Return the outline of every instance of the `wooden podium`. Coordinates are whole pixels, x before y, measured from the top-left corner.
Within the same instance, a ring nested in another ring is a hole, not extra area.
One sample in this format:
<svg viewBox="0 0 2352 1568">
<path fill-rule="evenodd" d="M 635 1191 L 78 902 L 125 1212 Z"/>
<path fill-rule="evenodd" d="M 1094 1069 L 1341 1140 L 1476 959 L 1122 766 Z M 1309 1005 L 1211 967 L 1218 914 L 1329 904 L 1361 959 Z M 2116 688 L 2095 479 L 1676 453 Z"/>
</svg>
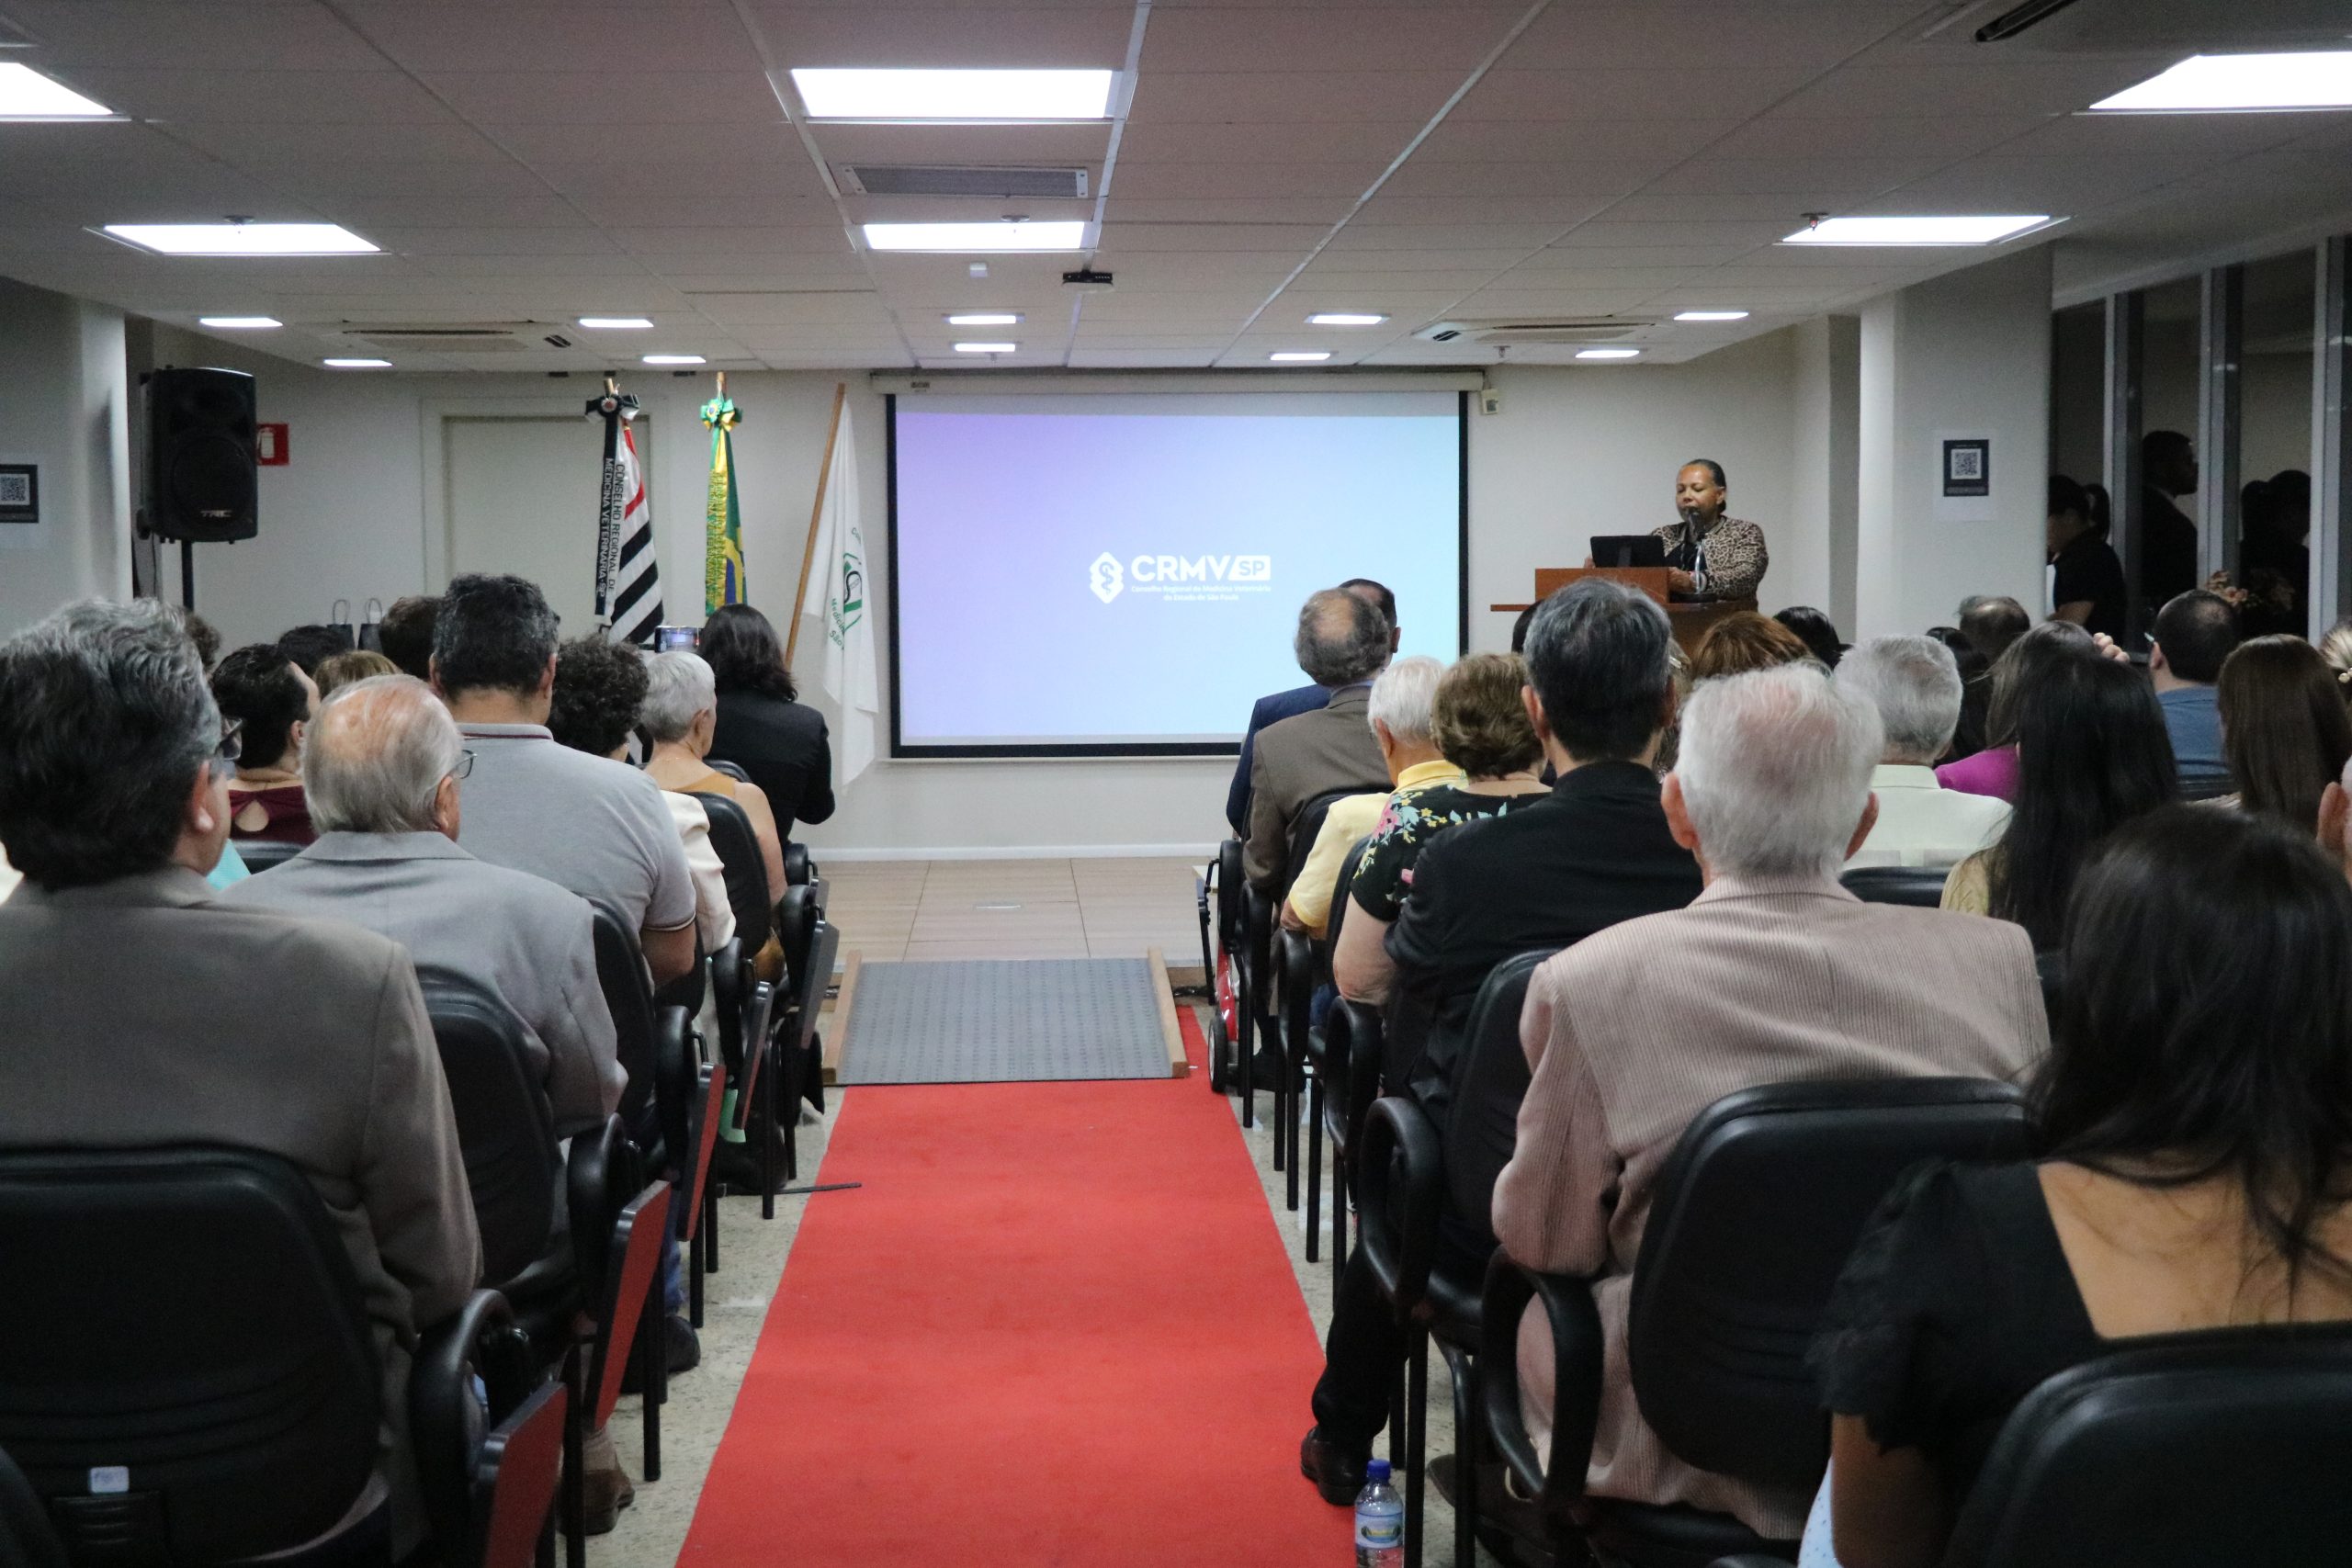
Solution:
<svg viewBox="0 0 2352 1568">
<path fill-rule="evenodd" d="M 1734 613 L 1757 610 L 1758 602 L 1753 598 L 1675 603 L 1670 596 L 1670 571 L 1665 568 L 1538 568 L 1533 577 L 1536 603 L 1572 582 L 1592 576 L 1614 580 L 1650 596 L 1667 610 L 1678 643 L 1688 653 L 1716 622 Z M 1514 615 L 1529 606 L 1524 604 L 1496 604 L 1489 610 Z"/>
</svg>

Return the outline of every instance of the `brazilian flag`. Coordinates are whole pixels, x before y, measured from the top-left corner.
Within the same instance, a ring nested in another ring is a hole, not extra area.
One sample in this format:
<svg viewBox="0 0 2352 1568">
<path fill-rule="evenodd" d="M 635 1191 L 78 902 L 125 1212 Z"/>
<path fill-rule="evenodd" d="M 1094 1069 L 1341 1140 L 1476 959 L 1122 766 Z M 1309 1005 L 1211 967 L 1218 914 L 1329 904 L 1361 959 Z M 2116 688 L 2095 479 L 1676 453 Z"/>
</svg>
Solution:
<svg viewBox="0 0 2352 1568">
<path fill-rule="evenodd" d="M 740 511 L 733 481 L 731 432 L 740 420 L 736 405 L 726 397 L 722 377 L 715 398 L 700 409 L 702 421 L 712 432 L 711 463 L 706 512 L 706 615 L 745 599 L 745 569 L 741 547 Z"/>
</svg>

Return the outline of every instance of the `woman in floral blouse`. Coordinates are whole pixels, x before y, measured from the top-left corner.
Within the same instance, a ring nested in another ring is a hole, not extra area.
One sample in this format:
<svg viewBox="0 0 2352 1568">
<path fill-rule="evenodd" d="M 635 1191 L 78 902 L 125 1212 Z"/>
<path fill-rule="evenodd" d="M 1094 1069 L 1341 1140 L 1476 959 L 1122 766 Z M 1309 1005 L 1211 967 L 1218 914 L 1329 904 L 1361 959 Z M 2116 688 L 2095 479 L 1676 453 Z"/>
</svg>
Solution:
<svg viewBox="0 0 2352 1568">
<path fill-rule="evenodd" d="M 1459 823 L 1506 812 L 1548 793 L 1538 775 L 1543 752 L 1521 696 L 1526 670 L 1518 654 L 1467 655 L 1447 671 L 1436 690 L 1433 735 L 1442 753 L 1467 775 L 1464 784 L 1433 785 L 1391 801 L 1368 841 L 1348 894 L 1356 906 L 1343 924 L 1333 959 L 1334 976 L 1340 993 L 1357 1000 L 1383 1000 L 1395 973 L 1383 942 L 1410 891 L 1413 864 L 1431 839 Z"/>
</svg>

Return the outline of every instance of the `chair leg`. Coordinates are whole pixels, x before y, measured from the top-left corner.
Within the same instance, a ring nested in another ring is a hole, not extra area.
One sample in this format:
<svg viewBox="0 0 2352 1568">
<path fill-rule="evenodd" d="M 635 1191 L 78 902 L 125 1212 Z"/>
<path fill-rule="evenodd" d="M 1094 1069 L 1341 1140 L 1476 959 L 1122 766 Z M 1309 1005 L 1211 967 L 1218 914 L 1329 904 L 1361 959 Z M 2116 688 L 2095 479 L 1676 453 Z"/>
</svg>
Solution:
<svg viewBox="0 0 2352 1568">
<path fill-rule="evenodd" d="M 1242 1105 L 1241 1124 L 1245 1129 L 1256 1126 L 1255 1106 L 1256 1099 L 1254 1052 L 1255 1015 L 1254 984 L 1245 973 L 1239 995 L 1236 998 L 1236 1022 L 1235 1066 L 1239 1077 Z"/>
<path fill-rule="evenodd" d="M 1482 1410 L 1477 1361 L 1465 1350 L 1450 1346 L 1443 1348 L 1453 1387 L 1453 1404 L 1455 1431 L 1456 1479 L 1454 1544 L 1455 1562 L 1465 1567 L 1476 1562 L 1476 1525 L 1478 1514 L 1478 1482 L 1482 1431 L 1478 1417 Z"/>
<path fill-rule="evenodd" d="M 774 1219 L 777 1182 L 775 1168 L 774 1148 L 776 1122 L 775 1077 L 779 1067 L 775 1061 L 774 1043 L 763 1043 L 762 1049 L 770 1053 L 771 1059 L 765 1064 L 762 1074 L 761 1108 L 758 1152 L 763 1220 Z"/>
<path fill-rule="evenodd" d="M 719 1246 L 718 1229 L 718 1185 L 707 1180 L 705 1190 L 705 1211 L 701 1227 L 702 1244 L 706 1251 L 705 1273 L 717 1273 L 719 1268 Z"/>
<path fill-rule="evenodd" d="M 660 1409 L 666 1397 L 666 1311 L 661 1270 L 657 1268 L 639 1325 L 635 1352 L 639 1358 L 639 1385 L 642 1390 L 643 1479 L 650 1483 L 660 1480 L 662 1468 Z"/>
<path fill-rule="evenodd" d="M 1427 1399 L 1428 1335 L 1416 1332 L 1408 1366 L 1407 1419 L 1408 1427 L 1405 1483 L 1405 1568 L 1419 1568 L 1422 1560 L 1424 1513 L 1424 1482 Z"/>
<path fill-rule="evenodd" d="M 585 1568 L 585 1509 L 584 1468 L 585 1424 L 584 1373 L 579 1347 L 575 1344 L 565 1355 L 561 1371 L 569 1391 L 568 1408 L 563 1434 L 564 1465 L 561 1485 L 560 1513 L 564 1523 L 566 1568 Z"/>
<path fill-rule="evenodd" d="M 689 1280 L 689 1324 L 699 1330 L 705 1323 L 705 1282 L 706 1257 L 701 1236 L 698 1233 L 686 1243 L 690 1257 L 688 1268 Z M 707 1214 L 701 1217 L 707 1221 Z"/>
<path fill-rule="evenodd" d="M 1307 1221 L 1306 1231 L 1306 1259 L 1311 1263 L 1318 1260 L 1321 1226 L 1320 1204 L 1322 1200 L 1322 1148 L 1321 1133 L 1323 1095 L 1319 1075 L 1310 1082 L 1307 1112 L 1308 1157 L 1306 1188 Z"/>
<path fill-rule="evenodd" d="M 1335 1143 L 1332 1160 L 1332 1213 L 1330 1222 L 1330 1243 L 1333 1300 L 1337 1301 L 1348 1250 L 1348 1224 L 1351 1210 L 1350 1170 L 1344 1156 Z"/>
</svg>

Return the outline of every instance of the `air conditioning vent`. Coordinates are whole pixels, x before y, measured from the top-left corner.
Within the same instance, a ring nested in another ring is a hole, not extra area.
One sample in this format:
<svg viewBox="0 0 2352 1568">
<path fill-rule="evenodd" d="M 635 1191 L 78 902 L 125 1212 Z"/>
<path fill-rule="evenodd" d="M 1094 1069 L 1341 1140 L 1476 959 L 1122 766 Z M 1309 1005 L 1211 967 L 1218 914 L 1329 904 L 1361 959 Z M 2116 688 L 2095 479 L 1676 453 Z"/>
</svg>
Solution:
<svg viewBox="0 0 2352 1568">
<path fill-rule="evenodd" d="M 1468 343 L 1495 347 L 1600 344 L 1623 340 L 1655 323 L 1648 319 L 1606 318 L 1498 319 L 1441 321 L 1419 329 L 1412 335 L 1434 343 Z"/>
<path fill-rule="evenodd" d="M 874 196 L 1009 197 L 1082 199 L 1089 196 L 1089 171 L 1081 167 L 1020 167 L 843 164 L 835 169 L 843 191 L 851 195 Z"/>
<path fill-rule="evenodd" d="M 548 324 L 517 321 L 514 323 L 378 324 L 345 323 L 341 330 L 345 336 L 379 348 L 417 350 L 447 354 L 474 354 L 515 352 L 538 346 Z"/>
</svg>

